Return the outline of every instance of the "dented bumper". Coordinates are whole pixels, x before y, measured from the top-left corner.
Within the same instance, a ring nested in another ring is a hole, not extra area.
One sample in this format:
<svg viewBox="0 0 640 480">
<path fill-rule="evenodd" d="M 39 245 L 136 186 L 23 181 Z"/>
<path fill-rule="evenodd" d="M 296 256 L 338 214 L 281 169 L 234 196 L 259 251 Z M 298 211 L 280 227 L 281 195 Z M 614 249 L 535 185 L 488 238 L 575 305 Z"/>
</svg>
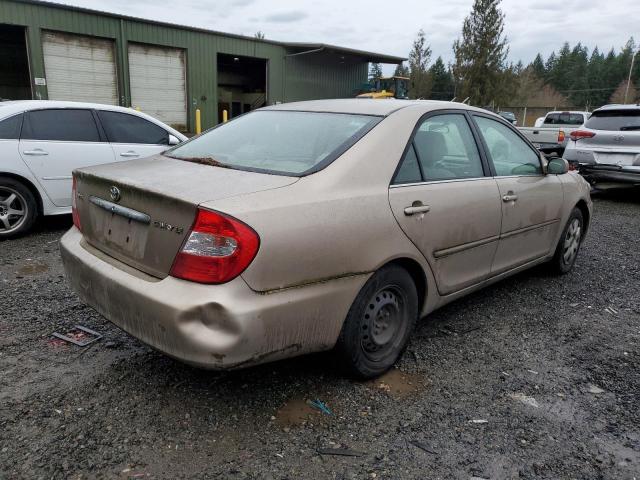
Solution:
<svg viewBox="0 0 640 480">
<path fill-rule="evenodd" d="M 61 239 L 61 251 L 67 280 L 83 300 L 120 328 L 154 348 L 172 357 L 197 366 L 216 369 L 235 368 L 332 348 L 353 300 L 369 275 L 357 275 L 269 292 L 256 292 L 250 289 L 241 277 L 222 285 L 204 285 L 169 277 L 158 279 L 134 269 L 108 256 L 87 244 L 75 226 Z"/>
</svg>

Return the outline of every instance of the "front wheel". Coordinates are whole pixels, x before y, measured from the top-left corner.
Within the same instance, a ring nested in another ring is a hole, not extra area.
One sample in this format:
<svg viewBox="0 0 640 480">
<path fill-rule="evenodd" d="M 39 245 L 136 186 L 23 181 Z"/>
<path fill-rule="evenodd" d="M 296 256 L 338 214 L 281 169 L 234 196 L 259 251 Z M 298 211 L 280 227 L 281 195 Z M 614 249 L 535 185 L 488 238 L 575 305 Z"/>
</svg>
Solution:
<svg viewBox="0 0 640 480">
<path fill-rule="evenodd" d="M 0 177 L 0 239 L 12 238 L 25 233 L 31 228 L 37 216 L 37 207 L 35 198 L 28 188 L 21 183 L 13 179 Z"/>
<path fill-rule="evenodd" d="M 584 221 L 582 213 L 579 208 L 574 208 L 569 218 L 558 243 L 554 256 L 550 263 L 550 265 L 556 274 L 563 274 L 567 273 L 572 269 L 576 259 L 583 239 L 584 229 Z"/>
<path fill-rule="evenodd" d="M 396 265 L 388 265 L 377 271 L 367 282 L 357 296 L 349 311 L 341 332 L 336 348 L 344 363 L 344 367 L 353 375 L 360 378 L 373 378 L 387 371 L 396 361 L 405 349 L 418 317 L 418 294 L 412 278 L 406 270 Z"/>
</svg>

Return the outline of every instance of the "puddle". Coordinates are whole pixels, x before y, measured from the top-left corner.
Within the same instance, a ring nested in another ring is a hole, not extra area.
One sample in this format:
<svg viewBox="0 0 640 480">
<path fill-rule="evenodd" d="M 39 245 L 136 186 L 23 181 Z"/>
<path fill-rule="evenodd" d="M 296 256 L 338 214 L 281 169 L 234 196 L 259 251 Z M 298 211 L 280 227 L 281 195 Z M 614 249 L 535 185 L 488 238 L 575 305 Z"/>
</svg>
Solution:
<svg viewBox="0 0 640 480">
<path fill-rule="evenodd" d="M 44 264 L 37 263 L 35 264 L 25 265 L 16 271 L 16 275 L 32 275 L 45 272 L 49 270 L 48 265 Z"/>
<path fill-rule="evenodd" d="M 367 382 L 370 387 L 381 390 L 396 398 L 402 398 L 423 389 L 426 382 L 424 376 L 417 374 L 412 374 L 403 372 L 395 368 L 391 368 L 388 372 L 374 380 Z"/>
<path fill-rule="evenodd" d="M 323 414 L 317 409 L 311 406 L 306 399 L 300 398 L 296 398 L 290 400 L 279 409 L 276 414 L 276 423 L 282 427 L 299 426 L 307 422 L 317 423 Z"/>
</svg>

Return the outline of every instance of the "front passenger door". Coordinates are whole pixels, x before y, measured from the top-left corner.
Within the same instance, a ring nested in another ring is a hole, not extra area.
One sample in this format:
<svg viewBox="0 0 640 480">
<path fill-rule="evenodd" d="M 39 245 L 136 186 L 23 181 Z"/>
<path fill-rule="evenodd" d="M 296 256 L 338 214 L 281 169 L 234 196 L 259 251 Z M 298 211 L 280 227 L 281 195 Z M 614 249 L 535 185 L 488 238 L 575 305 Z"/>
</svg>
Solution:
<svg viewBox="0 0 640 480">
<path fill-rule="evenodd" d="M 502 122 L 484 115 L 474 114 L 474 119 L 478 127 L 494 172 L 502 203 L 502 224 L 499 243 L 491 273 L 496 275 L 546 255 L 554 247 L 552 243 L 558 231 L 563 201 L 563 192 L 561 183 L 556 175 L 544 175 L 540 154 L 532 147 L 511 127 Z"/>
<path fill-rule="evenodd" d="M 500 232 L 501 210 L 498 188 L 494 179 L 488 176 L 488 167 L 481 157 L 466 115 L 458 111 L 450 113 L 440 113 L 429 116 L 420 122 L 405 153 L 389 191 L 390 204 L 395 217 L 402 229 L 427 259 L 436 278 L 438 291 L 444 295 L 457 291 L 486 279 L 489 275 Z"/>
<path fill-rule="evenodd" d="M 169 148 L 169 134 L 167 130 L 139 116 L 120 112 L 101 110 L 97 113 L 107 137 L 113 148 L 116 161 L 121 161 L 142 158 L 163 152 Z"/>
</svg>

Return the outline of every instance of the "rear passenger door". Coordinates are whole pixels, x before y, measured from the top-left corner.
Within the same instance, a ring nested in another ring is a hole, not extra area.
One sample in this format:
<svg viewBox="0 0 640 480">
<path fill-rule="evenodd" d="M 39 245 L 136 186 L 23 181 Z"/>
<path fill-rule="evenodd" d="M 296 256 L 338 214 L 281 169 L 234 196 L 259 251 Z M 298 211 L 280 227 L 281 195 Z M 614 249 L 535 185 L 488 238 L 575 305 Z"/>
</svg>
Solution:
<svg viewBox="0 0 640 480">
<path fill-rule="evenodd" d="M 470 118 L 463 112 L 454 110 L 429 114 L 419 121 L 390 187 L 389 198 L 394 216 L 405 233 L 420 250 L 430 264 L 436 278 L 438 290 L 443 295 L 457 291 L 486 279 L 489 275 L 500 232 L 501 204 L 496 182 L 489 174 L 488 165 L 478 149 L 476 138 L 470 126 Z"/>
<path fill-rule="evenodd" d="M 552 243 L 558 231 L 563 202 L 563 191 L 561 183 L 557 175 L 547 175 L 543 172 L 542 161 L 539 152 L 529 145 L 510 125 L 486 115 L 472 114 L 478 128 L 500 192 L 502 208 L 502 224 L 499 243 L 492 269 L 493 276 L 546 255 L 554 247 Z"/>
<path fill-rule="evenodd" d="M 160 126 L 136 115 L 113 111 L 99 110 L 98 115 L 101 123 L 107 137 L 113 148 L 116 161 L 143 158 L 165 151 L 169 146 L 169 132 Z"/>
<path fill-rule="evenodd" d="M 87 109 L 46 109 L 29 111 L 25 113 L 19 149 L 22 158 L 54 204 L 61 207 L 71 206 L 72 173 L 74 169 L 100 164 L 114 162 L 113 149 L 99 131 L 92 111 Z"/>
</svg>

